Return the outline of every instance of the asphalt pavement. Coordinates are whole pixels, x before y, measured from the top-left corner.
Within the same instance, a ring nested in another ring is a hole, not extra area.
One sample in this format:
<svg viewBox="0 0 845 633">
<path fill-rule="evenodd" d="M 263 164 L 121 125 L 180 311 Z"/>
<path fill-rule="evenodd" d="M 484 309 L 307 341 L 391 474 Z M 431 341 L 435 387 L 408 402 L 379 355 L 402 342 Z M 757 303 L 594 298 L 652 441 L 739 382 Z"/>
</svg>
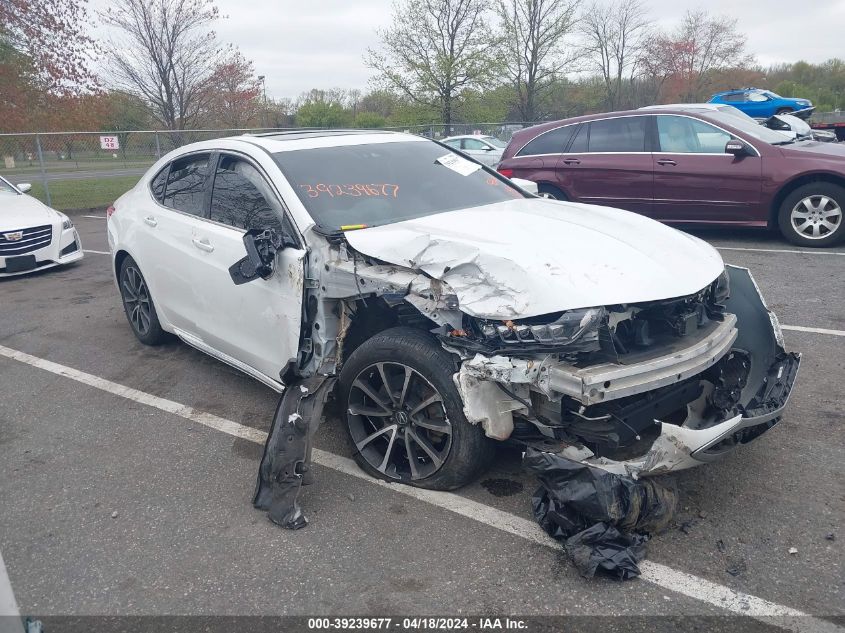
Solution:
<svg viewBox="0 0 845 633">
<path fill-rule="evenodd" d="M 502 448 L 492 471 L 455 495 L 417 495 L 401 485 L 378 485 L 348 468 L 349 447 L 339 420 L 331 415 L 320 428 L 315 484 L 304 489 L 302 500 L 310 525 L 294 533 L 277 528 L 250 505 L 262 445 L 204 425 L 197 411 L 234 422 L 233 428 L 267 430 L 279 396 L 259 383 L 177 341 L 152 349 L 137 343 L 125 320 L 107 256 L 91 251 L 78 265 L 0 281 L 0 418 L 0 550 L 21 615 L 360 615 L 364 614 L 515 615 L 611 615 L 632 630 L 674 630 L 682 617 L 797 613 L 815 616 L 770 624 L 800 630 L 836 630 L 845 623 L 844 529 L 845 499 L 842 378 L 845 374 L 845 248 L 817 251 L 792 247 L 773 235 L 759 232 L 708 231 L 695 233 L 719 247 L 726 262 L 748 267 L 783 324 L 812 331 L 785 330 L 787 345 L 805 355 L 785 419 L 763 437 L 721 461 L 674 476 L 682 492 L 682 510 L 671 528 L 649 542 L 650 573 L 630 583 L 581 578 L 556 544 L 535 538 L 530 499 L 537 483 L 521 472 L 518 452 Z M 86 250 L 106 252 L 105 218 L 76 216 Z M 107 385 L 129 387 L 151 397 L 146 402 Z M 174 412 L 165 401 L 192 408 Z M 28 354 L 26 363 L 7 350 Z"/>
</svg>

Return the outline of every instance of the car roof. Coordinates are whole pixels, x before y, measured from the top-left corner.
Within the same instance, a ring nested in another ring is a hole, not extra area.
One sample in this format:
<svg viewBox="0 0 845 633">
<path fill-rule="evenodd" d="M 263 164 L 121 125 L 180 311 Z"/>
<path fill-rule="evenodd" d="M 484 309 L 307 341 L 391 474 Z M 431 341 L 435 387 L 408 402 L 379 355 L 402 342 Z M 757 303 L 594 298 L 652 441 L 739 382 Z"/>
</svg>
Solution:
<svg viewBox="0 0 845 633">
<path fill-rule="evenodd" d="M 380 130 L 312 129 L 291 130 L 257 134 L 247 134 L 225 137 L 192 143 L 179 148 L 181 154 L 199 150 L 230 149 L 247 144 L 253 147 L 258 147 L 270 153 L 299 150 L 370 144 L 402 142 L 425 142 L 429 140 L 412 134 Z"/>
<path fill-rule="evenodd" d="M 718 111 L 734 107 L 727 104 L 701 103 L 691 103 L 689 104 L 658 104 L 641 107 L 639 110 L 660 110 L 673 109 L 686 111 L 691 110 L 713 110 Z"/>
</svg>

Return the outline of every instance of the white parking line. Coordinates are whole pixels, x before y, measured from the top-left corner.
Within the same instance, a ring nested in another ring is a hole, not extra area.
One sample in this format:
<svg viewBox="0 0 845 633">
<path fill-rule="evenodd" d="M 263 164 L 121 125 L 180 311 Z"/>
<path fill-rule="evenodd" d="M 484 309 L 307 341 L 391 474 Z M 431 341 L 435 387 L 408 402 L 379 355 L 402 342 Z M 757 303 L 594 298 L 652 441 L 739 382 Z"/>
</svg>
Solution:
<svg viewBox="0 0 845 633">
<path fill-rule="evenodd" d="M 824 334 L 838 336 L 845 336 L 845 330 L 839 330 L 807 327 L 801 326 L 781 325 L 781 329 L 790 331 L 794 331 L 818 334 Z"/>
<path fill-rule="evenodd" d="M 7 570 L 1 554 L 0 555 L 0 629 L 5 633 L 23 633 L 23 626 L 20 620 L 20 615 L 18 607 L 11 585 Z"/>
<path fill-rule="evenodd" d="M 106 251 L 93 250 L 83 249 L 84 254 L 85 253 L 90 253 L 104 255 L 110 255 L 110 252 Z"/>
<path fill-rule="evenodd" d="M 757 252 L 768 253 L 780 253 L 799 254 L 822 255 L 845 256 L 845 252 L 821 250 L 823 249 L 811 250 L 808 249 L 804 250 L 772 249 L 749 248 L 743 247 L 725 247 L 715 246 L 716 250 L 737 251 Z"/>
<path fill-rule="evenodd" d="M 749 616 L 767 623 L 796 632 L 845 633 L 843 629 L 830 622 L 811 616 L 798 610 L 759 598 L 655 562 L 645 561 L 640 566 L 643 579 L 669 591 L 678 593 L 739 615 Z M 537 544 L 557 550 L 561 546 L 545 534 L 541 528 L 534 522 L 452 493 L 433 491 L 385 482 L 371 477 L 360 470 L 353 460 L 314 448 L 312 458 L 316 463 L 370 483 L 450 511 Z M 261 444 L 265 442 L 267 436 L 265 432 L 144 392 L 38 357 L 0 345 L 0 355 L 76 381 L 115 395 L 162 410 L 227 434 Z"/>
<path fill-rule="evenodd" d="M 81 216 L 85 218 L 100 219 L 107 219 L 107 217 L 106 216 L 86 215 Z"/>
</svg>

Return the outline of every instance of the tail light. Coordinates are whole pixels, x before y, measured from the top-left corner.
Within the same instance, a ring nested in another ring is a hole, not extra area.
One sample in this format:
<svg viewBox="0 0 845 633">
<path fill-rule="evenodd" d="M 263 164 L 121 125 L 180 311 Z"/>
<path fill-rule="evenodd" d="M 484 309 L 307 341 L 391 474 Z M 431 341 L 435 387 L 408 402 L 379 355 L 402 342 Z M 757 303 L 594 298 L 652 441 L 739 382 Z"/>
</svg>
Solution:
<svg viewBox="0 0 845 633">
<path fill-rule="evenodd" d="M 116 209 L 113 205 L 111 205 L 106 209 L 107 219 L 111 217 L 114 213 Z"/>
<path fill-rule="evenodd" d="M 508 178 L 514 177 L 513 176 L 514 170 L 510 168 L 498 168 L 497 171 L 502 175 Z"/>
</svg>

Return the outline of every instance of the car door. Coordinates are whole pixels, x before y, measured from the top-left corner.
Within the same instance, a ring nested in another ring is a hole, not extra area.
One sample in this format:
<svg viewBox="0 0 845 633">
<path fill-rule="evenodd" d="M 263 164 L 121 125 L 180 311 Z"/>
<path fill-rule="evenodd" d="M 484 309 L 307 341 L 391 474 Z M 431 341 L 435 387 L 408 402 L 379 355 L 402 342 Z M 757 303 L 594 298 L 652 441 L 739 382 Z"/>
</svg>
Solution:
<svg viewBox="0 0 845 633">
<path fill-rule="evenodd" d="M 769 117 L 774 114 L 772 100 L 768 95 L 758 92 L 749 92 L 745 94 L 744 110 L 750 117 L 760 119 Z"/>
<path fill-rule="evenodd" d="M 656 115 L 656 130 L 658 150 L 654 154 L 654 217 L 662 221 L 677 222 L 737 222 L 754 219 L 761 200 L 762 160 L 756 149 L 753 156 L 737 157 L 724 151 L 726 143 L 735 137 L 726 131 L 700 119 L 679 115 Z"/>
<path fill-rule="evenodd" d="M 193 262 L 197 255 L 193 240 L 199 223 L 203 222 L 207 207 L 210 152 L 199 152 L 177 158 L 154 179 L 152 192 L 156 202 L 141 211 L 140 236 L 141 244 L 133 254 L 149 284 L 156 306 L 168 322 L 179 330 L 196 333 L 197 302 L 196 298 L 197 284 Z M 158 191 L 161 182 L 164 189 Z"/>
<path fill-rule="evenodd" d="M 559 159 L 557 166 L 563 187 L 573 199 L 583 202 L 620 208 L 644 214 L 651 213 L 653 190 L 653 164 L 651 154 L 649 129 L 650 117 L 646 115 L 635 115 L 596 120 L 581 124 L 564 154 Z"/>
<path fill-rule="evenodd" d="M 296 358 L 298 353 L 302 308 L 304 247 L 288 245 L 277 253 L 275 271 L 269 279 L 258 278 L 242 285 L 234 285 L 228 269 L 246 255 L 243 238 L 247 229 L 273 229 L 301 245 L 301 240 L 285 213 L 285 209 L 269 179 L 258 165 L 245 156 L 221 152 L 214 171 L 211 189 L 209 220 L 202 223 L 195 242 L 200 264 L 199 277 L 202 281 L 201 306 L 202 312 L 198 332 L 204 343 L 263 374 L 276 380 L 288 361 Z"/>
<path fill-rule="evenodd" d="M 462 151 L 482 163 L 489 165 L 494 165 L 499 162 L 501 156 L 501 152 L 495 154 L 494 149 L 491 145 L 480 139 L 474 138 L 464 138 L 462 141 Z"/>
</svg>

